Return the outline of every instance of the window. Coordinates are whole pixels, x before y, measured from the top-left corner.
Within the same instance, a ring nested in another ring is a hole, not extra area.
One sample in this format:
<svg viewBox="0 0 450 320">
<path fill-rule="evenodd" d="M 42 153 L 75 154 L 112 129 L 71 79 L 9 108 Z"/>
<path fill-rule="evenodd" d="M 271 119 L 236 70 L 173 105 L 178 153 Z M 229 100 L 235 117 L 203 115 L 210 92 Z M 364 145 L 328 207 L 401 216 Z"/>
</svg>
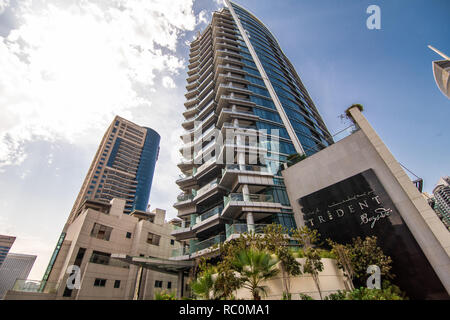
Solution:
<svg viewBox="0 0 450 320">
<path fill-rule="evenodd" d="M 173 239 L 171 239 L 170 242 L 171 245 L 174 245 L 175 244 L 175 240 Z"/>
<path fill-rule="evenodd" d="M 94 282 L 94 286 L 99 287 L 105 287 L 106 283 L 107 280 L 105 279 L 96 278 Z"/>
<path fill-rule="evenodd" d="M 120 288 L 120 285 L 121 281 L 119 280 L 115 280 L 114 284 L 114 288 Z"/>
<path fill-rule="evenodd" d="M 159 246 L 160 238 L 161 238 L 160 236 L 149 232 L 148 234 L 147 243 Z"/>
<path fill-rule="evenodd" d="M 85 248 L 79 248 L 74 264 L 74 265 L 81 266 L 82 261 L 86 250 Z"/>
<path fill-rule="evenodd" d="M 155 288 L 162 288 L 163 282 L 164 281 L 156 280 L 155 281 Z"/>
<path fill-rule="evenodd" d="M 127 232 L 126 234 L 126 238 L 130 239 L 132 235 L 132 233 L 131 232 Z"/>
<path fill-rule="evenodd" d="M 170 280 L 167 284 L 167 289 L 171 289 L 171 282 Z"/>
<path fill-rule="evenodd" d="M 110 258 L 111 254 L 103 252 L 97 251 L 93 251 L 90 262 L 98 264 L 109 265 Z"/>
<path fill-rule="evenodd" d="M 107 226 L 96 223 L 95 222 L 91 232 L 91 236 L 99 239 L 109 241 L 112 230 L 112 228 Z"/>
</svg>

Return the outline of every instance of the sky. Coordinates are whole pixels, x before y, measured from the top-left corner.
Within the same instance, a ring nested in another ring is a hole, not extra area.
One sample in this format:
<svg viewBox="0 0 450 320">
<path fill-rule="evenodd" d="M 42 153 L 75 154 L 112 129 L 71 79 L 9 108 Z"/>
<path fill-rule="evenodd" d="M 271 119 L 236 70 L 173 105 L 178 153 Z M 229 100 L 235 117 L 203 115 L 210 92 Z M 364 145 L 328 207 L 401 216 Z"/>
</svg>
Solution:
<svg viewBox="0 0 450 320">
<path fill-rule="evenodd" d="M 160 156 L 156 166 L 150 201 L 151 208 L 165 208 L 169 220 L 177 215 L 172 205 L 180 191 L 174 182 L 180 173 L 176 165 L 181 157 L 177 149 L 181 142 L 187 63 L 190 43 L 198 32 L 205 28 L 213 12 L 222 6 L 221 0 L 45 0 L 0 0 L 0 233 L 18 237 L 10 252 L 39 255 L 28 278 L 40 281 L 103 134 L 116 114 L 143 126 L 152 127 L 162 136 Z M 450 135 L 448 127 L 450 116 L 450 101 L 437 89 L 432 72 L 432 61 L 441 58 L 426 47 L 430 44 L 450 55 L 450 24 L 448 20 L 450 0 L 398 0 L 394 1 L 334 0 L 240 0 L 239 4 L 250 10 L 270 29 L 293 64 L 332 134 L 348 126 L 338 117 L 353 103 L 364 104 L 364 114 L 399 162 L 424 180 L 424 190 L 430 192 L 441 175 L 450 175 Z M 368 6 L 379 5 L 381 12 L 381 30 L 369 30 L 366 25 Z"/>
</svg>

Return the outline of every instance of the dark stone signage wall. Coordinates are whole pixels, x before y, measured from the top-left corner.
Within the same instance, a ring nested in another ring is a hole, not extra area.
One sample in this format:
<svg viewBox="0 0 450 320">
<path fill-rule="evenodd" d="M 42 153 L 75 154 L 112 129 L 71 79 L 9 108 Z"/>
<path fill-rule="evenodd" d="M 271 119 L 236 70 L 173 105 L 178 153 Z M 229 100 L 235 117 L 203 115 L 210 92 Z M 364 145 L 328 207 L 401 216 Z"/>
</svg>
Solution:
<svg viewBox="0 0 450 320">
<path fill-rule="evenodd" d="M 391 256 L 393 263 L 392 271 L 396 276 L 393 282 L 406 292 L 411 299 L 449 299 L 448 294 L 391 200 L 373 170 L 369 169 L 352 177 L 308 195 L 298 200 L 302 208 L 305 223 L 309 228 L 317 229 L 323 241 L 328 238 L 343 244 L 350 243 L 355 237 L 377 236 L 379 245 L 385 254 Z"/>
</svg>

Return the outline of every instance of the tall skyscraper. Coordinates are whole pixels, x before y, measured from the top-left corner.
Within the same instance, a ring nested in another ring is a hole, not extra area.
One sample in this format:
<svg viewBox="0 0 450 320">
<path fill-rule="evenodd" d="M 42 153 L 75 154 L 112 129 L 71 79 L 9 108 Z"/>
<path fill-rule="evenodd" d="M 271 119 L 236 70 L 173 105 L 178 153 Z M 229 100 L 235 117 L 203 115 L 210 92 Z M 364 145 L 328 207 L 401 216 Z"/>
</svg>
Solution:
<svg viewBox="0 0 450 320">
<path fill-rule="evenodd" d="M 43 278 L 43 287 L 51 274 L 58 274 L 59 270 L 53 272 L 56 262 L 65 243 L 73 241 L 72 237 L 80 232 L 76 227 L 71 228 L 72 223 L 89 208 L 95 208 L 104 213 L 109 211 L 110 203 L 114 199 L 120 199 L 124 200 L 123 213 L 129 215 L 134 212 L 146 212 L 148 204 L 155 166 L 159 152 L 160 135 L 152 129 L 139 126 L 123 118 L 116 116 L 104 135 L 90 167 L 80 191 L 57 243 Z M 105 226 L 95 232 L 107 232 L 104 230 L 112 230 L 110 226 Z M 86 246 L 84 250 L 92 250 L 92 246 Z"/>
<path fill-rule="evenodd" d="M 434 209 L 449 231 L 450 231 L 450 177 L 446 176 L 447 177 L 441 177 L 433 190 L 434 200 Z"/>
<path fill-rule="evenodd" d="M 2 235 L 0 235 L 0 269 L 2 265 L 7 256 L 9 251 L 13 244 L 16 238 L 17 237 Z"/>
<path fill-rule="evenodd" d="M 185 143 L 181 150 L 184 158 L 178 166 L 183 174 L 177 183 L 184 193 L 179 195 L 175 206 L 182 221 L 179 229 L 173 233 L 178 240 L 186 242 L 185 248 L 174 253 L 174 259 L 190 259 L 203 253 L 208 248 L 237 234 L 251 230 L 258 232 L 267 224 L 276 223 L 293 229 L 296 225 L 280 171 L 281 165 L 291 154 L 305 154 L 309 156 L 333 143 L 332 138 L 302 82 L 273 35 L 253 14 L 232 2 L 225 1 L 226 7 L 214 14 L 211 22 L 191 45 L 188 70 L 185 119 L 182 125 L 186 131 L 181 137 Z"/>
<path fill-rule="evenodd" d="M 69 217 L 69 224 L 76 216 L 77 211 L 86 199 L 107 202 L 114 198 L 122 198 L 127 200 L 124 213 L 128 214 L 135 210 L 145 211 L 148 204 L 151 187 L 156 161 L 158 157 L 160 138 L 159 134 L 152 129 L 139 126 L 117 115 L 106 132 L 102 140 L 82 186 Z"/>
<path fill-rule="evenodd" d="M 9 253 L 6 258 L 3 265 L 0 269 L 0 299 L 2 299 L 5 293 L 14 286 L 16 280 L 26 280 L 33 266 L 37 256 L 24 254 Z"/>
</svg>

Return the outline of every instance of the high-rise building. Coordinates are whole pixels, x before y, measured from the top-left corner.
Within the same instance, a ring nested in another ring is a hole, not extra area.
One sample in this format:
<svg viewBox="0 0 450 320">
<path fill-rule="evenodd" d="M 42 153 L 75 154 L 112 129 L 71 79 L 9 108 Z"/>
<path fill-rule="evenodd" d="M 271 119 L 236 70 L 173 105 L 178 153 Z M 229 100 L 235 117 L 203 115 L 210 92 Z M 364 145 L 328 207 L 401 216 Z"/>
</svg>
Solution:
<svg viewBox="0 0 450 320">
<path fill-rule="evenodd" d="M 128 214 L 135 210 L 145 211 L 148 204 L 152 181 L 156 162 L 158 158 L 160 135 L 152 129 L 139 126 L 117 115 L 106 132 L 97 151 L 69 216 L 68 224 L 74 219 L 79 208 L 86 199 L 107 202 L 114 198 L 122 198 L 127 200 L 124 213 Z"/>
<path fill-rule="evenodd" d="M 0 268 L 0 299 L 2 299 L 5 293 L 13 287 L 17 280 L 23 280 L 27 278 L 33 266 L 37 256 L 24 254 L 9 253 L 3 264 L 2 268 Z"/>
<path fill-rule="evenodd" d="M 433 190 L 434 200 L 434 209 L 439 217 L 444 223 L 448 230 L 450 230 L 450 177 L 446 176 L 447 177 L 441 177 Z"/>
<path fill-rule="evenodd" d="M 38 293 L 49 293 L 66 298 L 85 298 L 90 294 L 97 298 L 130 298 L 132 284 L 130 279 L 137 276 L 131 271 L 122 270 L 115 280 L 114 289 L 123 288 L 106 294 L 103 290 L 89 290 L 97 286 L 94 282 L 87 285 L 86 291 L 77 290 L 76 295 L 64 285 L 68 276 L 66 269 L 73 265 L 81 267 L 85 275 L 91 271 L 106 274 L 115 271 L 107 266 L 118 266 L 114 262 L 108 263 L 112 253 L 130 254 L 139 249 L 141 244 L 133 234 L 138 230 L 138 222 L 142 220 L 153 223 L 150 227 L 145 224 L 142 228 L 153 229 L 154 220 L 158 220 L 154 237 L 159 239 L 168 232 L 164 220 L 165 213 L 147 212 L 154 171 L 159 151 L 160 135 L 151 129 L 139 126 L 123 118 L 116 116 L 106 132 L 97 151 L 72 209 L 55 248 L 43 278 L 43 282 L 39 282 Z M 139 230 L 139 239 L 145 239 L 144 231 Z M 104 287 L 108 279 L 103 277 L 100 287 Z M 147 253 L 148 255 L 161 256 L 160 252 Z M 160 250 L 158 239 L 158 247 L 148 246 L 156 251 Z M 127 287 L 123 287 L 125 279 Z M 110 242 L 110 237 L 115 240 Z"/>
<path fill-rule="evenodd" d="M 214 245 L 238 234 L 251 230 L 260 231 L 266 224 L 277 223 L 290 229 L 296 227 L 291 206 L 285 188 L 280 168 L 290 155 L 297 154 L 309 156 L 333 143 L 331 136 L 295 69 L 283 52 L 275 38 L 258 18 L 233 2 L 225 1 L 226 7 L 214 13 L 210 24 L 191 44 L 187 83 L 183 128 L 186 130 L 182 136 L 184 143 L 182 148 L 183 160 L 178 166 L 183 174 L 177 182 L 182 191 L 174 205 L 182 221 L 179 228 L 173 233 L 179 241 L 185 241 L 185 248 L 174 253 L 173 259 L 189 259 L 202 254 Z"/>
<path fill-rule="evenodd" d="M 16 238 L 17 237 L 2 235 L 0 235 L 0 269 L 2 265 L 2 264 L 6 258 L 10 249 L 12 246 Z"/>
</svg>

